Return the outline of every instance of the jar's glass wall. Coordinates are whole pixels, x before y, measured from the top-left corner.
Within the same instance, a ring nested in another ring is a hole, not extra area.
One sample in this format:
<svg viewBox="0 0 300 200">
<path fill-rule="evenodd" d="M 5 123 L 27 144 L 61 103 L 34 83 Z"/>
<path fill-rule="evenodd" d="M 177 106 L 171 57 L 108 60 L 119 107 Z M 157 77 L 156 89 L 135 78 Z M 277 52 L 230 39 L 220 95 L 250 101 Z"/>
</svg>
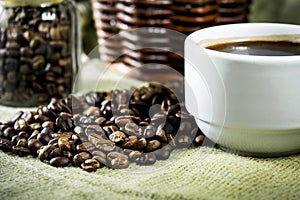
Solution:
<svg viewBox="0 0 300 200">
<path fill-rule="evenodd" d="M 76 9 L 72 1 L 67 0 L 59 3 L 54 3 L 42 1 L 42 5 L 33 5 L 20 6 L 16 4 L 7 6 L 7 5 L 2 6 L 0 16 L 0 103 L 5 105 L 16 106 L 34 106 L 48 102 L 53 97 L 60 98 L 71 92 L 73 80 L 79 64 L 78 58 L 78 54 L 80 50 L 80 44 Z"/>
</svg>

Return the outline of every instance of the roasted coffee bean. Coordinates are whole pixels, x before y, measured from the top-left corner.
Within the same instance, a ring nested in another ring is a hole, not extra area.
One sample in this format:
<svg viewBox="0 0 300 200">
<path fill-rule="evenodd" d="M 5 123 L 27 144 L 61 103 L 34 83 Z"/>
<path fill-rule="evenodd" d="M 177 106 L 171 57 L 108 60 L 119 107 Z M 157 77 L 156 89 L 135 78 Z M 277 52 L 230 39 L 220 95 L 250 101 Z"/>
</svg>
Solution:
<svg viewBox="0 0 300 200">
<path fill-rule="evenodd" d="M 86 128 L 85 133 L 88 137 L 90 134 L 96 134 L 101 136 L 105 136 L 105 132 L 103 128 L 101 126 L 97 125 L 88 125 Z"/>
<path fill-rule="evenodd" d="M 77 154 L 73 157 L 73 162 L 75 166 L 81 166 L 82 163 L 86 160 L 91 158 L 91 155 L 87 152 L 81 152 Z"/>
<path fill-rule="evenodd" d="M 177 139 L 176 142 L 177 147 L 183 148 L 188 147 L 192 144 L 192 140 L 189 136 L 185 135 L 180 135 L 175 139 Z"/>
<path fill-rule="evenodd" d="M 167 142 L 167 139 L 165 131 L 161 128 L 158 128 L 155 134 L 162 142 Z"/>
<path fill-rule="evenodd" d="M 103 127 L 104 126 L 106 121 L 107 121 L 105 117 L 100 117 L 96 119 L 95 122 L 99 125 Z"/>
<path fill-rule="evenodd" d="M 160 147 L 161 145 L 160 141 L 156 140 L 152 140 L 148 142 L 147 147 L 146 147 L 148 152 L 154 151 Z"/>
<path fill-rule="evenodd" d="M 81 168 L 86 171 L 90 172 L 95 171 L 100 168 L 101 165 L 100 164 L 96 159 L 89 159 L 85 160 L 81 165 Z"/>
<path fill-rule="evenodd" d="M 129 136 L 125 141 L 125 143 L 123 145 L 124 148 L 133 149 L 135 148 L 138 142 L 138 138 L 135 136 Z"/>
<path fill-rule="evenodd" d="M 16 121 L 14 125 L 14 129 L 19 131 L 23 131 L 26 130 L 27 126 L 28 128 L 28 125 L 25 119 L 21 118 L 17 120 Z"/>
<path fill-rule="evenodd" d="M 129 161 L 129 157 L 124 154 L 117 152 L 110 152 L 109 154 L 108 152 L 107 158 L 109 162 L 110 160 L 110 167 L 116 169 L 126 168 L 128 167 L 130 162 Z"/>
<path fill-rule="evenodd" d="M 132 122 L 128 123 L 125 125 L 125 130 L 127 134 L 132 135 L 141 136 L 142 134 L 142 129 L 136 124 Z"/>
<path fill-rule="evenodd" d="M 34 130 L 28 139 L 28 140 L 33 139 L 37 139 L 37 137 L 39 133 L 39 131 L 38 130 Z"/>
<path fill-rule="evenodd" d="M 103 130 L 105 130 L 105 132 L 109 135 L 116 131 L 120 130 L 119 129 L 117 126 L 111 125 L 107 125 L 103 127 Z"/>
<path fill-rule="evenodd" d="M 3 132 L 3 134 L 4 138 L 9 139 L 11 139 L 16 133 L 15 129 L 11 127 L 6 128 Z"/>
<path fill-rule="evenodd" d="M 54 138 L 71 138 L 71 137 L 73 134 L 73 132 L 57 132 L 59 133 L 54 133 L 50 135 Z"/>
<path fill-rule="evenodd" d="M 19 139 L 16 145 L 16 146 L 27 147 L 28 144 L 26 139 L 24 138 L 20 138 L 22 139 Z"/>
<path fill-rule="evenodd" d="M 136 161 L 137 164 L 140 165 L 151 165 L 155 163 L 156 161 L 156 155 L 152 152 L 148 153 L 143 153 Z"/>
<path fill-rule="evenodd" d="M 107 165 L 107 157 L 106 153 L 103 152 L 98 150 L 96 150 L 92 152 L 93 158 L 97 160 L 101 163 L 105 165 Z"/>
<path fill-rule="evenodd" d="M 167 145 L 163 147 L 159 149 L 158 149 L 152 153 L 156 154 L 155 155 L 157 160 L 165 160 L 169 158 L 172 150 L 172 147 L 169 145 Z"/>
<path fill-rule="evenodd" d="M 35 152 L 44 145 L 38 140 L 36 139 L 31 139 L 29 140 L 28 141 L 28 148 L 34 152 Z"/>
<path fill-rule="evenodd" d="M 84 130 L 81 126 L 77 126 L 74 128 L 74 132 L 79 135 L 83 135 L 84 134 Z"/>
<path fill-rule="evenodd" d="M 70 130 L 73 126 L 74 128 L 74 124 L 72 119 L 66 116 L 60 116 L 56 118 L 55 125 L 57 126 L 64 131 L 67 131 Z"/>
<path fill-rule="evenodd" d="M 131 120 L 130 116 L 119 116 L 115 118 L 114 121 L 118 126 L 125 126 L 126 124 L 131 122 Z"/>
<path fill-rule="evenodd" d="M 37 136 L 37 138 L 41 143 L 45 145 L 49 143 L 53 138 L 50 134 L 46 133 L 39 133 Z"/>
<path fill-rule="evenodd" d="M 32 130 L 37 130 L 41 128 L 42 127 L 40 123 L 33 123 L 29 125 L 29 128 Z"/>
<path fill-rule="evenodd" d="M 205 136 L 203 135 L 198 135 L 197 138 L 196 136 L 194 140 L 195 144 L 195 145 L 199 146 L 200 144 L 201 146 L 205 138 Z"/>
<path fill-rule="evenodd" d="M 84 142 L 84 143 L 77 145 L 76 148 L 77 152 L 81 152 L 83 151 L 87 152 L 91 152 L 95 149 L 95 145 L 93 143 L 89 142 Z"/>
<path fill-rule="evenodd" d="M 50 152 L 49 157 L 51 158 L 58 157 L 62 155 L 62 152 L 60 148 L 55 148 Z"/>
<path fill-rule="evenodd" d="M 132 162 L 136 161 L 140 156 L 141 158 L 142 152 L 138 151 L 133 151 L 129 153 L 129 160 Z"/>
<path fill-rule="evenodd" d="M 62 155 L 71 159 L 73 159 L 73 155 L 74 156 L 72 152 L 68 151 L 64 150 L 66 151 L 62 151 Z"/>
<path fill-rule="evenodd" d="M 86 109 L 83 113 L 84 115 L 98 117 L 96 118 L 101 117 L 101 112 L 99 108 L 94 106 L 90 106 L 90 107 Z"/>
<path fill-rule="evenodd" d="M 68 166 L 71 162 L 69 158 L 67 157 L 54 157 L 56 158 L 52 158 L 50 161 L 50 165 L 56 167 L 64 167 Z"/>
<path fill-rule="evenodd" d="M 21 137 L 19 138 L 26 138 L 26 140 L 29 136 L 28 132 L 24 131 L 20 131 L 18 135 Z"/>
<path fill-rule="evenodd" d="M 147 147 L 147 140 L 144 138 L 142 138 L 138 140 L 137 145 L 136 145 L 138 150 L 142 150 Z"/>
<path fill-rule="evenodd" d="M 127 158 L 129 157 L 123 157 L 119 156 L 121 157 L 117 157 L 111 160 L 110 163 L 110 167 L 114 169 L 123 169 L 128 167 L 130 163 L 129 159 Z"/>
<path fill-rule="evenodd" d="M 19 141 L 21 137 L 18 135 L 14 135 L 11 139 L 11 140 L 14 144 L 15 145 L 16 145 L 18 141 Z"/>
<path fill-rule="evenodd" d="M 46 160 L 44 159 L 48 159 L 49 155 L 51 152 L 51 151 L 55 149 L 56 148 L 52 145 L 45 145 L 47 146 L 42 146 L 38 151 L 38 156 L 41 161 Z"/>
<path fill-rule="evenodd" d="M 107 157 L 108 161 L 112 161 L 114 159 L 118 157 L 123 157 L 127 158 L 129 157 L 124 154 L 116 151 L 114 151 L 109 153 L 108 152 Z"/>
<path fill-rule="evenodd" d="M 14 144 L 10 140 L 2 138 L 0 138 L 0 149 L 4 151 L 12 151 L 12 148 Z"/>
<path fill-rule="evenodd" d="M 124 143 L 126 138 L 126 136 L 124 132 L 120 131 L 117 131 L 113 132 L 113 133 L 109 135 L 109 138 L 112 142 L 117 143 Z"/>
<path fill-rule="evenodd" d="M 26 156 L 30 154 L 30 149 L 27 148 L 22 146 L 13 146 L 12 148 L 12 152 L 20 156 Z"/>
<path fill-rule="evenodd" d="M 148 127 L 147 125 L 144 131 L 143 136 L 147 138 L 153 137 L 155 135 L 156 129 L 154 126 L 150 125 Z"/>
<path fill-rule="evenodd" d="M 43 128 L 49 128 L 53 130 L 54 128 L 54 123 L 51 121 L 45 121 L 42 125 Z"/>
<path fill-rule="evenodd" d="M 68 137 L 60 137 L 58 140 L 58 144 L 60 149 L 63 150 L 69 150 L 71 149 L 71 145 L 69 141 Z"/>
</svg>

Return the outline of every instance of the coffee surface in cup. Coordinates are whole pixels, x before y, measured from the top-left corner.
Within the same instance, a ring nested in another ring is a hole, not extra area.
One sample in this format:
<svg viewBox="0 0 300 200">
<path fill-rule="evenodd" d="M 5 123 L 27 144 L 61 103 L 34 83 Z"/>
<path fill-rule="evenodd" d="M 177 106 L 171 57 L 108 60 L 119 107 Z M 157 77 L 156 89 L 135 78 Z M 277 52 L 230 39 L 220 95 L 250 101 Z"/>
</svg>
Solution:
<svg viewBox="0 0 300 200">
<path fill-rule="evenodd" d="M 233 42 L 230 42 L 215 44 L 207 46 L 205 47 L 208 49 L 224 52 L 236 54 L 248 55 L 265 56 L 291 56 L 300 55 L 300 43 L 291 41 L 237 41 Z"/>
</svg>

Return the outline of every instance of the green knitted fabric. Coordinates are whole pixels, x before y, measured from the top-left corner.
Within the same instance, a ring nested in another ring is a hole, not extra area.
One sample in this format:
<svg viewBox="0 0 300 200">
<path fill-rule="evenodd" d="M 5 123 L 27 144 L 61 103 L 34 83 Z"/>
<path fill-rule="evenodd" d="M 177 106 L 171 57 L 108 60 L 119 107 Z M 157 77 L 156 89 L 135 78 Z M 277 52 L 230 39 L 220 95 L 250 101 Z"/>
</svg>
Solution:
<svg viewBox="0 0 300 200">
<path fill-rule="evenodd" d="M 256 199 L 300 199 L 300 155 L 266 159 L 237 156 L 214 148 L 199 147 L 174 151 L 169 159 L 165 161 L 158 161 L 152 166 L 138 166 L 132 163 L 129 168 L 121 170 L 114 170 L 106 168 L 102 168 L 92 173 L 86 172 L 79 168 L 72 167 L 62 168 L 55 168 L 32 157 L 21 157 L 0 151 L 0 200 L 21 199 L 50 199 L 70 199 L 74 200 L 91 199 Z M 19 110 L 36 110 L 21 108 L 8 108 L 0 105 L 0 121 L 6 121 Z"/>
<path fill-rule="evenodd" d="M 137 166 L 133 163 L 128 169 L 120 170 L 113 170 L 106 168 L 102 168 L 92 173 L 85 172 L 79 168 L 72 167 L 62 168 L 55 168 L 47 164 L 40 162 L 37 158 L 27 157 L 24 158 L 0 152 L 0 199 L 4 200 L 9 199 L 74 199 L 72 200 L 81 199 L 300 199 L 300 186 L 299 182 L 300 172 L 300 155 L 279 158 L 265 159 L 259 159 L 234 155 L 215 149 L 203 147 L 173 152 L 172 156 L 166 161 L 159 161 L 152 166 Z"/>
</svg>

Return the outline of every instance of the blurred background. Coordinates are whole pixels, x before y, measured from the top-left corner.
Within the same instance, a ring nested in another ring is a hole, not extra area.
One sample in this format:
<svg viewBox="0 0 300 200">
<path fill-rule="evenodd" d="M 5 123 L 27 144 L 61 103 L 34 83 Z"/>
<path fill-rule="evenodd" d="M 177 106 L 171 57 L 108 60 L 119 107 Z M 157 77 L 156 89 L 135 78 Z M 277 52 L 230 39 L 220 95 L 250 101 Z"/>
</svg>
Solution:
<svg viewBox="0 0 300 200">
<path fill-rule="evenodd" d="M 300 24 L 300 0 L 252 0 L 252 5 L 251 3 L 250 9 L 249 22 L 275 22 L 296 24 Z M 83 51 L 87 54 L 94 48 L 97 46 L 97 38 L 92 17 L 91 0 L 76 0 L 80 14 L 81 22 L 82 35 L 83 41 L 82 43 Z"/>
</svg>

